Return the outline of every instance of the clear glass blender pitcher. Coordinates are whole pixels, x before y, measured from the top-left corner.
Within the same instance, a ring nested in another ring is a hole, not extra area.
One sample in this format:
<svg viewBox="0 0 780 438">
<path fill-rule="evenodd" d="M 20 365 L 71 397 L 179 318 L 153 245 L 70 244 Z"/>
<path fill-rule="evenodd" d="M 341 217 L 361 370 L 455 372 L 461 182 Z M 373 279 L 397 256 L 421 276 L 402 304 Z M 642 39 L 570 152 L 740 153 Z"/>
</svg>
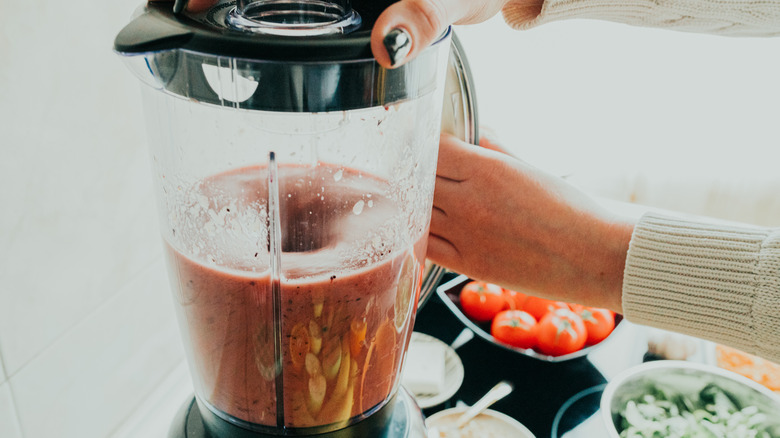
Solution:
<svg viewBox="0 0 780 438">
<path fill-rule="evenodd" d="M 222 1 L 201 15 L 174 15 L 170 3 L 151 3 L 116 37 L 115 48 L 147 86 L 142 88 L 163 239 L 180 327 L 199 405 L 228 422 L 258 431 L 328 431 L 360 421 L 386 405 L 396 393 L 423 281 L 432 282 L 425 270 L 425 250 L 432 203 L 442 106 L 463 136 L 476 137 L 473 99 L 462 76 L 444 101 L 446 76 L 465 74 L 459 56 L 450 62 L 450 31 L 412 62 L 392 71 L 381 68 L 371 57 L 368 40 L 373 9 L 352 9 L 348 2 Z"/>
</svg>

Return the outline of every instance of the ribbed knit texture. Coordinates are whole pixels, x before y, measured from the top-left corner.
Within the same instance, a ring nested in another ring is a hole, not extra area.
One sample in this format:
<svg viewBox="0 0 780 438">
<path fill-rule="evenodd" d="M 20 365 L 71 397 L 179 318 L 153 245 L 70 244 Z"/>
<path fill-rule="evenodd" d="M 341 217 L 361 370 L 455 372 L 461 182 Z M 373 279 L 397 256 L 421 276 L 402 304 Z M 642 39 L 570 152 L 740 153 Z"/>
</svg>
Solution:
<svg viewBox="0 0 780 438">
<path fill-rule="evenodd" d="M 528 20 L 526 7 L 516 0 L 508 2 L 503 11 L 505 19 L 513 28 L 522 29 L 534 27 L 547 22 L 576 18 L 598 19 L 639 26 L 667 28 L 675 30 L 736 36 L 780 36 L 780 0 L 544 0 L 541 15 L 534 19 Z"/>
<path fill-rule="evenodd" d="M 745 226 L 725 226 L 692 222 L 649 213 L 639 221 L 632 236 L 624 273 L 623 294 L 623 308 L 625 317 L 632 322 L 676 331 L 732 346 L 780 363 L 780 230 Z"/>
</svg>

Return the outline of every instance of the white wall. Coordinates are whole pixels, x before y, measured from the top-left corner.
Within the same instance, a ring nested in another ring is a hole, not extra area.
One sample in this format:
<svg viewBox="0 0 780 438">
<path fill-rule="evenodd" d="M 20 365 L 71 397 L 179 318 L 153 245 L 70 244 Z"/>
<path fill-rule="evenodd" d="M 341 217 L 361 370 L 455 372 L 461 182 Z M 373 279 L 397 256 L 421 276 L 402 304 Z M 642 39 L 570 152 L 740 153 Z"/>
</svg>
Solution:
<svg viewBox="0 0 780 438">
<path fill-rule="evenodd" d="M 162 262 L 136 82 L 110 50 L 113 37 L 141 0 L 95 1 L 43 1 L 28 3 L 0 2 L 0 438 L 102 438 L 111 434 L 182 359 Z M 572 180 L 597 193 L 668 207 L 739 216 L 744 220 L 779 224 L 777 163 L 780 138 L 780 40 L 730 39 L 633 28 L 612 24 L 581 21 L 554 24 L 524 33 L 512 32 L 499 20 L 460 30 L 477 79 L 482 121 L 492 126 L 518 155 L 552 172 L 572 175 Z"/>
<path fill-rule="evenodd" d="M 0 436 L 33 438 L 106 437 L 182 359 L 161 257 L 137 84 L 111 50 L 114 35 L 128 19 L 138 1 L 45 1 L 29 3 L 0 2 L 0 199 L 0 362 L 4 371 L 0 386 Z"/>
<path fill-rule="evenodd" d="M 780 38 L 732 38 L 670 31 L 588 20 L 575 20 L 553 23 L 524 32 L 513 31 L 498 17 L 490 22 L 458 29 L 476 78 L 481 122 L 493 128 L 506 146 L 525 160 L 559 175 L 568 175 L 572 181 L 599 195 L 698 214 L 709 214 L 732 219 L 780 226 Z"/>
</svg>

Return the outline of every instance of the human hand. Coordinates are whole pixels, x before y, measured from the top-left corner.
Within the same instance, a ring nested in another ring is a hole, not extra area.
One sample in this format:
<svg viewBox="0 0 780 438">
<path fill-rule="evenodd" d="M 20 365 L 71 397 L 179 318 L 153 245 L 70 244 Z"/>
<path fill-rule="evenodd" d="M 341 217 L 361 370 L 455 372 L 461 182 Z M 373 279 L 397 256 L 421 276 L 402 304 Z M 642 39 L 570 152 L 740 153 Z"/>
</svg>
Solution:
<svg viewBox="0 0 780 438">
<path fill-rule="evenodd" d="M 512 1 L 514 14 L 520 17 L 525 13 L 528 21 L 538 16 L 542 8 L 543 0 L 401 0 L 392 4 L 380 14 L 373 28 L 371 36 L 371 49 L 378 63 L 386 68 L 397 67 L 412 59 L 432 43 L 450 24 L 475 24 L 486 20 L 497 14 L 508 2 Z M 202 12 L 215 4 L 218 0 L 175 0 L 174 9 L 177 14 L 185 9 L 192 12 Z M 153 1 L 174 1 L 174 0 L 149 0 Z"/>
<path fill-rule="evenodd" d="M 443 133 L 440 145 L 436 185 L 427 256 L 431 261 L 470 277 L 547 298 L 590 305 L 622 312 L 621 302 L 623 271 L 633 225 L 601 208 L 591 199 L 561 179 L 544 173 L 522 161 L 491 149 L 501 148 L 483 137 L 480 148 Z"/>
<path fill-rule="evenodd" d="M 509 0 L 401 0 L 389 6 L 378 18 L 371 33 L 371 45 L 372 51 L 379 64 L 387 68 L 399 66 L 416 56 L 437 39 L 450 24 L 474 24 L 482 22 L 497 14 Z M 529 12 L 535 17 L 541 9 L 542 0 L 513 0 L 529 4 Z"/>
</svg>

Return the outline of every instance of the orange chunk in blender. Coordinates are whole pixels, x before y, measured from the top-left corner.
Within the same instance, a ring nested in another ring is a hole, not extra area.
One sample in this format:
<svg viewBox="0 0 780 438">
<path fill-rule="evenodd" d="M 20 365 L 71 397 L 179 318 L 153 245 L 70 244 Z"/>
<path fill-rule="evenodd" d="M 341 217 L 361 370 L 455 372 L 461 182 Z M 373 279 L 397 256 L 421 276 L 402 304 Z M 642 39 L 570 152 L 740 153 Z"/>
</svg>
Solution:
<svg viewBox="0 0 780 438">
<path fill-rule="evenodd" d="M 350 327 L 350 351 L 353 357 L 357 357 L 360 353 L 363 346 L 366 335 L 367 329 L 367 324 L 364 318 L 359 320 L 352 320 Z"/>
<path fill-rule="evenodd" d="M 290 347 L 291 359 L 294 366 L 299 370 L 304 364 L 306 355 L 310 350 L 310 343 L 308 331 L 303 324 L 298 324 L 293 327 L 290 336 Z"/>
</svg>

